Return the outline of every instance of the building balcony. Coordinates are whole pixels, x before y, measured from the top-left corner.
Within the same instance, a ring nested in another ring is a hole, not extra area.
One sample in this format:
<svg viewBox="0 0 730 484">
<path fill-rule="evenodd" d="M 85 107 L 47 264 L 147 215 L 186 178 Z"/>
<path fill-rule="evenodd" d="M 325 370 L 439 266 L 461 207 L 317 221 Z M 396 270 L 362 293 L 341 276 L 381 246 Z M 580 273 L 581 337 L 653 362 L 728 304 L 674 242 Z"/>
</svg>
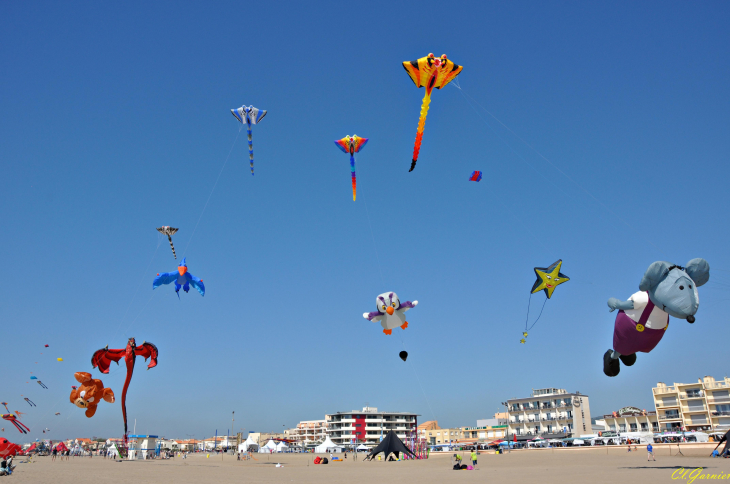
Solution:
<svg viewBox="0 0 730 484">
<path fill-rule="evenodd" d="M 708 403 L 715 404 L 730 404 L 730 397 L 708 397 L 707 399 Z"/>
<path fill-rule="evenodd" d="M 724 381 L 722 382 L 713 382 L 705 383 L 704 385 L 706 389 L 719 389 L 730 388 L 730 384 L 727 384 L 729 383 Z"/>
<path fill-rule="evenodd" d="M 682 420 L 682 417 L 679 415 L 675 415 L 661 416 L 662 415 L 658 416 L 658 420 L 662 421 L 671 420 Z"/>
<path fill-rule="evenodd" d="M 724 416 L 730 416 L 730 411 L 713 411 L 712 413 L 711 411 L 711 416 L 714 418 Z"/>
<path fill-rule="evenodd" d="M 656 407 L 659 408 L 674 408 L 679 407 L 679 403 L 676 404 L 666 405 L 664 403 L 660 402 L 655 402 Z"/>
<path fill-rule="evenodd" d="M 686 407 L 682 407 L 682 412 L 683 414 L 696 413 L 707 413 L 707 409 L 703 408 L 700 408 L 690 409 Z"/>
<path fill-rule="evenodd" d="M 655 395 L 659 394 L 663 394 L 676 393 L 676 389 L 674 386 L 668 387 L 670 386 L 666 387 L 656 387 L 652 389 L 652 390 Z"/>
</svg>

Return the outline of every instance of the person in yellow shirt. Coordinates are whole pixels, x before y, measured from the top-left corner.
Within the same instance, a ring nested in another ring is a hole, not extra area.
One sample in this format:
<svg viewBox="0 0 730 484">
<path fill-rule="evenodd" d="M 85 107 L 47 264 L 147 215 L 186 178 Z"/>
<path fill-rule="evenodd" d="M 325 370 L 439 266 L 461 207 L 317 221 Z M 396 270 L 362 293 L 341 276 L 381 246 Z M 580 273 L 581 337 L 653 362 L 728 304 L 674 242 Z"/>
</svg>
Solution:
<svg viewBox="0 0 730 484">
<path fill-rule="evenodd" d="M 477 452 L 476 447 L 473 451 L 472 449 L 471 455 L 472 465 L 475 470 L 477 467 Z"/>
</svg>

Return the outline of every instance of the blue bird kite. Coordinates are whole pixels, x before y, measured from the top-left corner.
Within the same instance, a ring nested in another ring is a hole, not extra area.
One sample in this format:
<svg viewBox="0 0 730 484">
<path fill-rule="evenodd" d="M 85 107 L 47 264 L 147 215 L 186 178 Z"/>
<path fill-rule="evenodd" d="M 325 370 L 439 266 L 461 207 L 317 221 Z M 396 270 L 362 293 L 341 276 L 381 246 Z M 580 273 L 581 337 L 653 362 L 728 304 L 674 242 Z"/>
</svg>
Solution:
<svg viewBox="0 0 730 484">
<path fill-rule="evenodd" d="M 179 299 L 179 290 L 182 288 L 186 293 L 189 291 L 191 284 L 203 297 L 205 293 L 205 289 L 202 278 L 200 279 L 187 272 L 186 258 L 180 263 L 177 271 L 173 272 L 158 274 L 157 275 L 153 282 L 153 290 L 158 287 L 164 284 L 166 285 L 174 282 L 175 286 L 175 291 L 178 295 Z"/>
</svg>

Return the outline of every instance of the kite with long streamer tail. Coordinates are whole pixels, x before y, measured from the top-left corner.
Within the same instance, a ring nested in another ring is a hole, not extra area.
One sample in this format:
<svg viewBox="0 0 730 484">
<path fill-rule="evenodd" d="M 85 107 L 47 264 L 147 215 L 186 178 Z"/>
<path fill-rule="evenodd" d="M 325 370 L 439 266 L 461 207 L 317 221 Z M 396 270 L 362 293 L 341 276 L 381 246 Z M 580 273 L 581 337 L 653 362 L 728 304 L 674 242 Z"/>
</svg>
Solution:
<svg viewBox="0 0 730 484">
<path fill-rule="evenodd" d="M 409 172 L 413 170 L 417 162 L 422 140 L 426 118 L 431 100 L 430 98 L 433 88 L 439 89 L 446 85 L 458 76 L 464 67 L 460 66 L 447 59 L 445 54 L 439 58 L 435 58 L 432 52 L 426 57 L 411 61 L 403 62 L 403 66 L 417 87 L 425 87 L 426 91 L 422 104 L 411 166 Z"/>
<path fill-rule="evenodd" d="M 175 259 L 176 259 L 176 254 L 174 246 L 172 241 L 171 236 L 175 234 L 179 229 L 168 226 L 163 226 L 155 229 L 163 235 L 167 235 L 173 254 Z"/>
<path fill-rule="evenodd" d="M 31 430 L 16 418 L 15 414 L 1 414 L 1 418 L 10 422 L 18 429 L 20 433 L 26 434 Z"/>
<path fill-rule="evenodd" d="M 10 413 L 10 412 L 7 406 L 9 404 L 6 402 L 0 402 L 0 405 L 3 405 L 8 413 Z"/>
<path fill-rule="evenodd" d="M 258 124 L 264 117 L 267 113 L 267 111 L 256 108 L 252 106 L 243 106 L 236 109 L 231 109 L 231 113 L 243 124 L 246 124 L 247 128 L 249 151 L 251 174 L 254 175 L 254 162 L 252 140 L 252 131 L 251 129 L 252 125 Z"/>
<path fill-rule="evenodd" d="M 368 140 L 367 138 L 362 138 L 355 135 L 351 137 L 348 135 L 341 139 L 334 142 L 343 152 L 351 154 L 350 155 L 351 175 L 353 195 L 353 201 L 356 201 L 356 177 L 354 153 L 358 152 L 367 144 Z"/>
</svg>

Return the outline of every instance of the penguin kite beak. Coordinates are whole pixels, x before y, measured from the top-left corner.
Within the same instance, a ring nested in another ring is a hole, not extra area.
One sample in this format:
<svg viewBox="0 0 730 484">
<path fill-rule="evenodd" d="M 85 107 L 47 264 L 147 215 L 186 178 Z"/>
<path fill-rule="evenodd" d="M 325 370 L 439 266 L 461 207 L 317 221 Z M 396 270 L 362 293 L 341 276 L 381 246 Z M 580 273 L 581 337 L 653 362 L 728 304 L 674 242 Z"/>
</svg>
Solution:
<svg viewBox="0 0 730 484">
<path fill-rule="evenodd" d="M 394 311 L 393 307 L 391 306 L 389 306 L 386 310 L 387 314 L 389 315 L 393 315 Z"/>
</svg>

